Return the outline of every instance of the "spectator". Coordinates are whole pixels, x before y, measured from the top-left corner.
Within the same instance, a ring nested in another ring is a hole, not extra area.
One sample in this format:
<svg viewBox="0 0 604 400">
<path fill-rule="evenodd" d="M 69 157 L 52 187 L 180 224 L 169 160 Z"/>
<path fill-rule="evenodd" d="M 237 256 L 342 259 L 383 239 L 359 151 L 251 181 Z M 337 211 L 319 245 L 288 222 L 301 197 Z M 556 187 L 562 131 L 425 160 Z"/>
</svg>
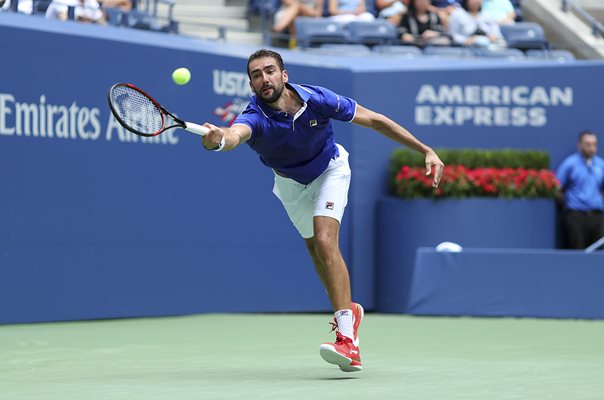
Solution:
<svg viewBox="0 0 604 400">
<path fill-rule="evenodd" d="M 46 11 L 46 18 L 52 19 L 65 20 L 69 19 L 69 8 L 73 6 L 74 12 L 74 20 L 90 23 L 104 23 L 104 17 L 99 4 L 96 0 L 53 0 Z"/>
<path fill-rule="evenodd" d="M 514 8 L 510 0 L 483 0 L 482 12 L 486 15 L 493 19 L 500 25 L 510 25 L 515 23 L 516 17 L 516 13 Z"/>
<path fill-rule="evenodd" d="M 332 20 L 340 22 L 361 21 L 371 21 L 375 20 L 375 16 L 367 11 L 365 0 L 328 0 L 328 10 Z M 367 0 L 372 1 L 374 0 Z"/>
<path fill-rule="evenodd" d="M 274 13 L 274 20 L 273 31 L 280 33 L 288 30 L 291 36 L 295 35 L 295 19 L 300 16 L 313 17 L 322 17 L 323 11 L 323 0 L 283 0 L 280 8 Z"/>
<path fill-rule="evenodd" d="M 132 0 L 103 0 L 99 2 L 102 9 L 113 8 L 117 8 L 126 12 L 132 10 L 133 6 Z"/>
<path fill-rule="evenodd" d="M 375 6 L 378 13 L 378 18 L 386 19 L 393 23 L 395 26 L 399 26 L 401 18 L 407 11 L 409 0 L 375 0 Z"/>
<path fill-rule="evenodd" d="M 406 43 L 415 45 L 419 47 L 424 47 L 429 44 L 442 45 L 450 45 L 451 41 L 445 30 L 437 13 L 431 10 L 430 4 L 430 0 L 411 0 L 409 4 L 408 12 L 403 16 L 400 24 L 401 36 L 402 41 Z"/>
<path fill-rule="evenodd" d="M 33 0 L 19 0 L 17 7 L 17 11 L 21 13 L 28 14 L 28 15 L 33 13 Z M 3 10 L 10 10 L 11 2 L 11 0 L 7 0 L 4 2 L 0 0 L 0 6 Z M 4 3 L 3 6 L 1 3 Z"/>
<path fill-rule="evenodd" d="M 599 239 L 604 236 L 604 159 L 596 155 L 597 151 L 597 136 L 591 131 L 587 130 L 580 133 L 577 147 L 578 151 L 568 157 L 562 162 L 557 171 L 557 175 L 563 192 L 564 212 L 564 223 L 566 230 L 567 241 L 570 248 L 575 249 L 584 249 Z"/>
<path fill-rule="evenodd" d="M 432 11 L 436 12 L 439 16 L 444 26 L 447 27 L 448 25 L 448 21 L 449 17 L 458 6 L 461 0 L 431 0 Z"/>
<path fill-rule="evenodd" d="M 496 21 L 481 13 L 482 0 L 462 0 L 461 7 L 457 7 L 450 16 L 449 25 L 449 32 L 455 43 L 460 45 L 471 46 L 502 46 L 506 45 L 498 25 Z"/>
</svg>

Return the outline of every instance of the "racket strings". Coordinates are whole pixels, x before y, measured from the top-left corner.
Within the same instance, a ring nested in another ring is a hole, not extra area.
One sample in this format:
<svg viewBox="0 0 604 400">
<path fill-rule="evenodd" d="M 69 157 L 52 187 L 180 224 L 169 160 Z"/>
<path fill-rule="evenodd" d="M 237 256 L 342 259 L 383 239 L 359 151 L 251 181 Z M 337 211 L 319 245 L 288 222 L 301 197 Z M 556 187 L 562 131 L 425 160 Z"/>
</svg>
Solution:
<svg viewBox="0 0 604 400">
<path fill-rule="evenodd" d="M 110 95 L 111 101 L 119 119 L 131 128 L 143 134 L 152 135 L 157 133 L 164 128 L 164 120 L 162 112 L 159 108 L 149 97 L 135 89 L 125 85 L 118 85 L 113 88 Z"/>
</svg>

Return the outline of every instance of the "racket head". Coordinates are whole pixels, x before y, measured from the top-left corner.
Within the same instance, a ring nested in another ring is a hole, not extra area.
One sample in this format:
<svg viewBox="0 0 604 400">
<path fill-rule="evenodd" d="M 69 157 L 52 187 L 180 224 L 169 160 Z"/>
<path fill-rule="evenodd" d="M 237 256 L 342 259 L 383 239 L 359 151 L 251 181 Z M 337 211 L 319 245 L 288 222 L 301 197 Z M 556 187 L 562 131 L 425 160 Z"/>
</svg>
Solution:
<svg viewBox="0 0 604 400">
<path fill-rule="evenodd" d="M 166 124 L 165 111 L 159 103 L 144 91 L 134 85 L 127 83 L 116 83 L 110 88 L 108 96 L 109 105 L 113 115 L 120 124 L 129 131 L 141 136 L 148 137 L 156 136 L 166 130 Z"/>
</svg>

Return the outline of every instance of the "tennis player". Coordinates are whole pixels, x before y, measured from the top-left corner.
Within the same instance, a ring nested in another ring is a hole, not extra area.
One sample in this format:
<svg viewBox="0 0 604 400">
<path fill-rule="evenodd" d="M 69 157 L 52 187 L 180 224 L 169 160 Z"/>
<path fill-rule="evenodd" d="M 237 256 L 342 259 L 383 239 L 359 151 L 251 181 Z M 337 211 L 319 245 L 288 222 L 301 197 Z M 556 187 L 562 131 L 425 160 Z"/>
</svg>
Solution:
<svg viewBox="0 0 604 400">
<path fill-rule="evenodd" d="M 217 127 L 208 123 L 203 124 L 211 130 L 201 141 L 207 150 L 222 151 L 231 150 L 246 142 L 259 155 L 261 162 L 274 171 L 275 177 L 273 192 L 281 201 L 290 219 L 304 240 L 313 262 L 335 312 L 333 328 L 336 332 L 336 342 L 321 344 L 319 353 L 327 362 L 338 365 L 342 371 L 350 372 L 362 370 L 359 346 L 358 331 L 364 312 L 361 305 L 352 302 L 349 275 L 339 248 L 339 229 L 346 204 L 351 176 L 347 151 L 334 141 L 331 119 L 354 123 L 377 131 L 395 141 L 425 154 L 426 176 L 434 172 L 433 186 L 438 187 L 444 165 L 435 152 L 417 139 L 407 130 L 385 116 L 363 107 L 350 98 L 339 95 L 323 87 L 290 83 L 281 55 L 274 51 L 263 49 L 251 54 L 246 67 L 254 95 L 246 109 L 234 121 L 230 127 Z"/>
</svg>

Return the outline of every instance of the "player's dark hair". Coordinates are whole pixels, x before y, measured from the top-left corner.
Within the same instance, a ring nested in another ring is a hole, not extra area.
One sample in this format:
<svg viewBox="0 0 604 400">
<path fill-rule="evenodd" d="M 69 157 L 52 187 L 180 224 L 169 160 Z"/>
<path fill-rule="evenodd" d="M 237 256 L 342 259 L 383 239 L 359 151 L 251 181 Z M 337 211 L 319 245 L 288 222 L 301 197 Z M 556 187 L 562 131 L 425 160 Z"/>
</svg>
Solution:
<svg viewBox="0 0 604 400">
<path fill-rule="evenodd" d="M 275 59 L 280 70 L 282 71 L 285 69 L 283 60 L 280 54 L 274 51 L 266 49 L 260 49 L 249 56 L 247 64 L 247 70 L 248 76 L 251 80 L 250 70 L 249 72 L 249 66 L 252 61 L 256 59 L 268 57 Z"/>
<path fill-rule="evenodd" d="M 583 130 L 579 135 L 578 139 L 579 143 L 583 138 L 585 136 L 590 135 L 594 135 L 595 137 L 595 133 L 593 131 L 589 130 Z"/>
</svg>

